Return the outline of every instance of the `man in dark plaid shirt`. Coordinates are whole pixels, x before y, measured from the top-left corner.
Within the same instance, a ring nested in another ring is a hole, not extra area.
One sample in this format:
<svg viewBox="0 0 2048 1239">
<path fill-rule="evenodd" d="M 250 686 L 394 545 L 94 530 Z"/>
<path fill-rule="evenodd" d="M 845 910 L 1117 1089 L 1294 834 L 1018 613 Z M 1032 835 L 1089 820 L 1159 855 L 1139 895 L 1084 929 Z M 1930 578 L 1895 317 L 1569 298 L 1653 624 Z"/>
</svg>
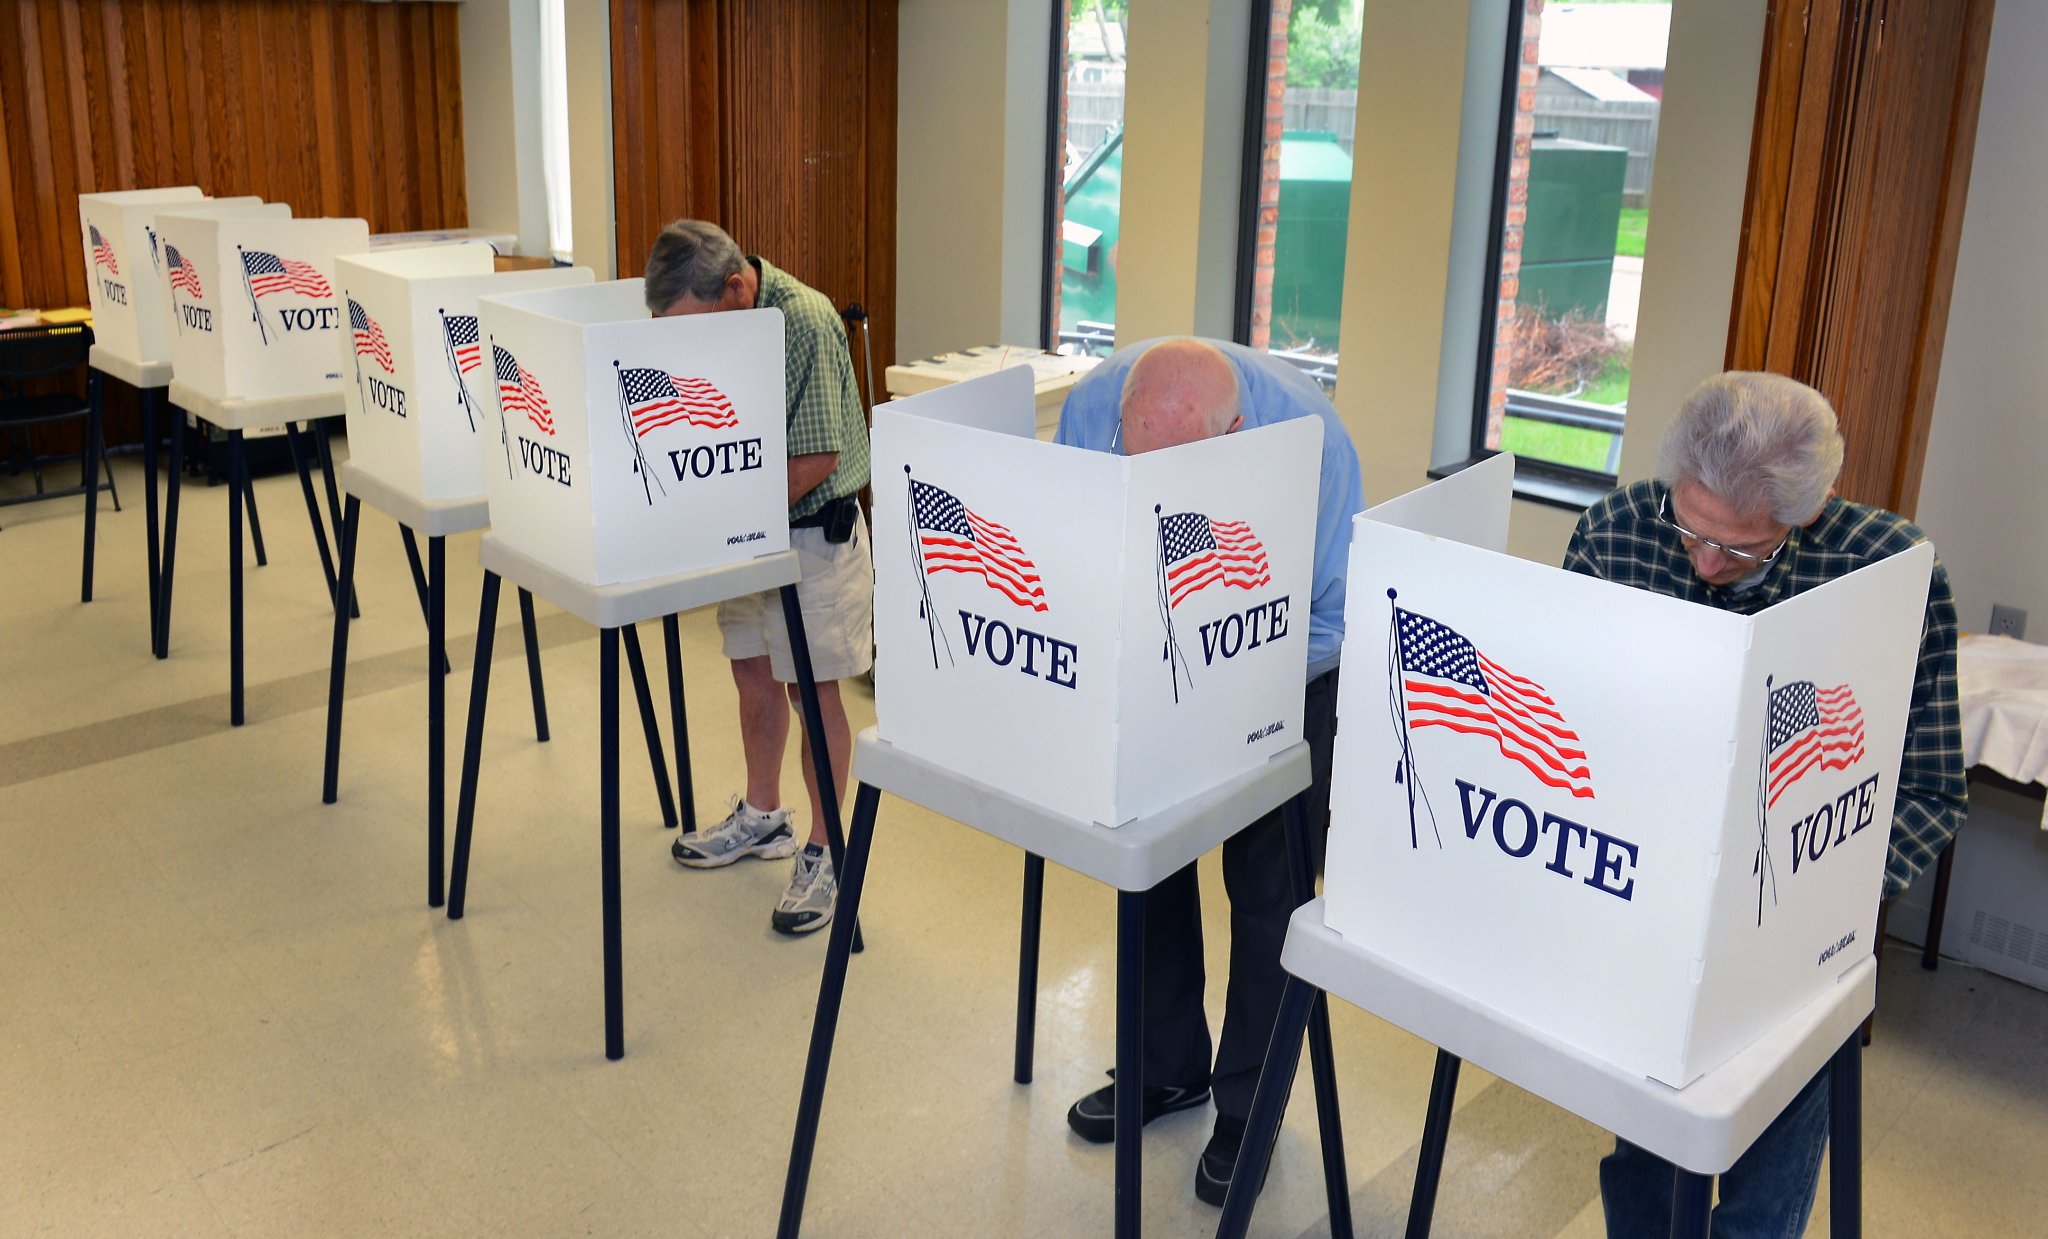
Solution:
<svg viewBox="0 0 2048 1239">
<path fill-rule="evenodd" d="M 1564 559 L 1567 569 L 1720 609 L 1749 615 L 1926 540 L 1922 530 L 1895 513 L 1842 500 L 1832 492 L 1844 451 L 1833 411 L 1818 391 L 1780 375 L 1736 372 L 1713 377 L 1691 393 L 1661 445 L 1659 478 L 1620 488 L 1585 512 Z M 1946 571 L 1937 560 L 1932 573 L 1885 873 L 1883 898 L 1895 896 L 1938 857 L 1964 820 L 1967 806 L 1957 694 L 1955 609 Z M 1827 1092 L 1823 1070 L 1722 1177 L 1712 1226 L 1715 1237 L 1801 1234 L 1814 1195 L 1827 1128 Z M 1670 1224 L 1675 1173 L 1669 1163 L 1621 1140 L 1600 1168 L 1609 1235 L 1662 1234 Z"/>
</svg>

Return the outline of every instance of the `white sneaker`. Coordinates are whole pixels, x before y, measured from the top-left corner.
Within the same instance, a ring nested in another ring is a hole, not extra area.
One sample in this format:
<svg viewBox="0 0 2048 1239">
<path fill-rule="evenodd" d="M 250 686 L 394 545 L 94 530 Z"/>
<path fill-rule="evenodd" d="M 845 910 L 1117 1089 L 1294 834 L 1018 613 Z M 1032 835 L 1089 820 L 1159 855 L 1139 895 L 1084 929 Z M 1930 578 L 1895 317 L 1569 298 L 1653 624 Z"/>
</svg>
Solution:
<svg viewBox="0 0 2048 1239">
<path fill-rule="evenodd" d="M 725 866 L 747 856 L 776 859 L 792 856 L 797 847 L 786 808 L 764 812 L 755 809 L 742 798 L 735 797 L 733 810 L 722 822 L 708 830 L 683 834 L 672 846 L 672 857 L 683 865 L 695 868 L 712 868 Z"/>
<path fill-rule="evenodd" d="M 819 845 L 807 844 L 797 856 L 790 881 L 771 917 L 771 927 L 778 932 L 790 935 L 800 935 L 823 927 L 831 921 L 836 903 L 837 884 L 829 853 Z"/>
</svg>

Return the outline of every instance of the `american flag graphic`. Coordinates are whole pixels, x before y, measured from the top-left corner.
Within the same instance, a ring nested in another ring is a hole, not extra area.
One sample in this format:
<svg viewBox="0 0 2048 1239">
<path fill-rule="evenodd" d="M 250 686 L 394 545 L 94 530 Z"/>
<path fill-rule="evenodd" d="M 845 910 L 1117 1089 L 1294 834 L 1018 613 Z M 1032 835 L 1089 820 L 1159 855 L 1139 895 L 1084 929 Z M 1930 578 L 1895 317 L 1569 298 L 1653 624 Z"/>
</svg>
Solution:
<svg viewBox="0 0 2048 1239">
<path fill-rule="evenodd" d="M 277 292 L 292 292 L 309 298 L 330 299 L 333 295 L 332 288 L 318 270 L 309 264 L 262 251 L 243 251 L 241 258 L 253 295 L 258 298 Z"/>
<path fill-rule="evenodd" d="M 1271 578 L 1263 545 L 1245 522 L 1217 521 L 1202 513 L 1181 513 L 1159 518 L 1169 606 L 1176 607 L 1187 597 L 1216 582 L 1244 590 L 1270 584 Z"/>
<path fill-rule="evenodd" d="M 1434 619 L 1397 607 L 1394 616 L 1405 720 L 1410 731 L 1433 726 L 1494 738 L 1502 755 L 1527 768 L 1539 781 L 1579 798 L 1593 798 L 1594 793 L 1580 738 L 1567 725 L 1552 698 L 1540 684 L 1510 672 L 1481 653 L 1468 639 Z"/>
<path fill-rule="evenodd" d="M 92 247 L 95 267 L 105 267 L 111 275 L 119 276 L 120 272 L 114 251 L 110 243 L 95 226 L 89 225 L 89 237 Z"/>
<path fill-rule="evenodd" d="M 555 430 L 551 411 L 536 377 L 519 364 L 513 354 L 493 343 L 494 369 L 501 405 L 504 410 L 522 412 L 543 433 L 553 435 Z"/>
<path fill-rule="evenodd" d="M 913 525 L 916 531 L 925 576 L 947 571 L 980 575 L 988 585 L 1018 605 L 1042 612 L 1048 610 L 1037 568 L 1009 529 L 976 513 L 949 491 L 913 479 L 909 482 Z"/>
<path fill-rule="evenodd" d="M 348 298 L 347 306 L 355 353 L 358 357 L 369 356 L 388 374 L 396 373 L 393 356 L 387 339 L 380 326 L 354 298 Z"/>
<path fill-rule="evenodd" d="M 1818 690 L 1812 681 L 1796 681 L 1773 690 L 1770 696 L 1766 807 L 1773 806 L 1788 787 L 1816 766 L 1826 769 L 1847 769 L 1865 755 L 1863 716 L 1848 684 Z"/>
<path fill-rule="evenodd" d="M 739 420 L 729 399 L 708 380 L 673 375 L 659 369 L 635 368 L 621 370 L 622 393 L 629 410 L 635 437 L 643 437 L 653 430 L 681 421 L 701 428 L 720 430 L 738 426 Z"/>
<path fill-rule="evenodd" d="M 183 291 L 194 300 L 204 299 L 201 284 L 195 265 L 185 260 L 179 250 L 173 245 L 166 243 L 164 252 L 169 281 L 172 288 Z"/>
<path fill-rule="evenodd" d="M 459 375 L 465 375 L 480 366 L 480 350 L 478 321 L 474 315 L 446 315 L 443 319 L 444 332 Z"/>
</svg>

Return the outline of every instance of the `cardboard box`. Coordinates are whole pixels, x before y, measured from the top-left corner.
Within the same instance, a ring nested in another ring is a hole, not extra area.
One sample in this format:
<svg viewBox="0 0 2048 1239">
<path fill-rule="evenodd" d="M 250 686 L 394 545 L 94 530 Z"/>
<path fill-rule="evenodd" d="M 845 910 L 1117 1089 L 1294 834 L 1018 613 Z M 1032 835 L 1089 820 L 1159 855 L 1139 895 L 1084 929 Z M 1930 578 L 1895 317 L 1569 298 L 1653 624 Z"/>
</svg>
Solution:
<svg viewBox="0 0 2048 1239">
<path fill-rule="evenodd" d="M 1130 458 L 1035 440 L 1032 372 L 1020 366 L 884 405 L 873 416 L 877 720 L 882 738 L 910 753 L 1073 818 L 1112 827 L 1199 793 L 1267 760 L 1301 739 L 1322 426 L 1305 419 Z"/>
<path fill-rule="evenodd" d="M 495 423 L 485 440 L 496 453 L 486 470 L 493 531 L 507 546 L 582 581 L 598 586 L 660 578 L 787 550 L 789 543 L 783 319 L 776 309 L 651 318 L 642 301 L 640 279 L 481 297 L 478 310 L 485 369 L 471 377 L 492 382 Z"/>
<path fill-rule="evenodd" d="M 337 255 L 362 251 L 369 233 L 363 220 L 278 218 L 263 207 L 239 212 L 187 212 L 160 216 L 159 233 L 166 246 L 175 247 L 191 285 L 174 290 L 173 306 L 178 326 L 172 337 L 171 359 L 179 382 L 218 400 L 278 398 L 338 391 L 342 378 L 335 336 L 346 329 L 346 313 L 335 291 Z M 166 249 L 167 285 L 172 274 Z"/>
<path fill-rule="evenodd" d="M 79 215 L 96 345 L 137 366 L 163 361 L 168 355 L 170 328 L 168 309 L 160 293 L 161 256 L 151 226 L 158 211 L 170 206 L 197 203 L 207 198 L 196 186 L 79 195 Z"/>
<path fill-rule="evenodd" d="M 483 498 L 486 492 L 485 464 L 501 458 L 500 444 L 487 433 L 496 399 L 489 360 L 478 328 L 476 302 L 481 295 L 593 283 L 589 269 L 563 268 L 497 275 L 488 243 L 383 249 L 341 257 L 336 264 L 348 330 L 338 333 L 351 461 L 381 481 L 422 502 Z"/>
<path fill-rule="evenodd" d="M 1719 1065 L 1869 956 L 1933 553 L 1924 545 L 1745 617 L 1504 555 L 1513 461 L 1504 456 L 1359 515 L 1354 524 L 1325 899 L 1327 924 L 1350 939 L 1475 1001 L 1625 1068 L 1680 1088 Z"/>
</svg>

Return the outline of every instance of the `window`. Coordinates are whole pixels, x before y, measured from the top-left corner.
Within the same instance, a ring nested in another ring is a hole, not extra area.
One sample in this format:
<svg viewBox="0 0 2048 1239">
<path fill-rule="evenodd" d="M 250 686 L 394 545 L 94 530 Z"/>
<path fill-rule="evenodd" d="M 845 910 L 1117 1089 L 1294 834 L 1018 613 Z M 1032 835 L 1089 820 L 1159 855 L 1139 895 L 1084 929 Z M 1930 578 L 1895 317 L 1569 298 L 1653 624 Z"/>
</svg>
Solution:
<svg viewBox="0 0 2048 1239">
<path fill-rule="evenodd" d="M 1236 335 L 1239 342 L 1283 356 L 1333 390 L 1339 359 L 1339 330 L 1348 228 L 1363 0 L 1254 0 L 1245 125 L 1245 163 L 1240 211 Z"/>
<path fill-rule="evenodd" d="M 1480 345 L 1473 443 L 1475 453 L 1506 449 L 1568 480 L 1605 481 L 1617 471 L 1626 410 L 1670 12 L 1669 0 L 1658 3 L 1552 3 L 1511 0 Z"/>
<path fill-rule="evenodd" d="M 1128 0 L 1056 0 L 1052 95 L 1056 103 L 1049 126 L 1048 193 L 1048 284 L 1044 314 L 1052 344 L 1065 353 L 1107 354 L 1114 346 L 1117 290 L 1116 264 L 1123 152 L 1123 128 Z"/>
<path fill-rule="evenodd" d="M 563 0 L 541 0 L 539 42 L 541 93 L 541 131 L 544 175 L 547 197 L 548 241 L 550 255 L 557 260 L 569 260 L 573 246 L 571 171 L 568 132 L 567 77 L 565 45 L 566 32 Z"/>
</svg>

